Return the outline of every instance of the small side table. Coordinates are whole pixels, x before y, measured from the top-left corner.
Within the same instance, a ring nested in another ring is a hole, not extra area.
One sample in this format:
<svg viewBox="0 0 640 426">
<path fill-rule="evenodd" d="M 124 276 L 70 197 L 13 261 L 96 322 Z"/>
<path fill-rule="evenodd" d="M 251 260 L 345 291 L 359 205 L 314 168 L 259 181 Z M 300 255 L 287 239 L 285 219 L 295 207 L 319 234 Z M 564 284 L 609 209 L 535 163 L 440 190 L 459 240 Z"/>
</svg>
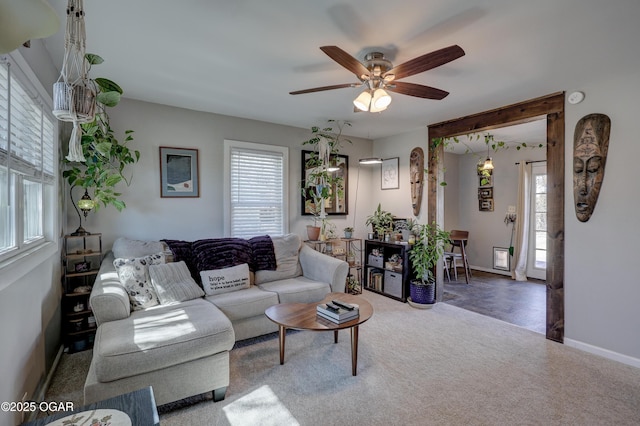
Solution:
<svg viewBox="0 0 640 426">
<path fill-rule="evenodd" d="M 23 426 L 45 426 L 54 421 L 77 413 L 88 412 L 98 409 L 113 409 L 121 411 L 127 414 L 131 420 L 132 426 L 160 426 L 159 417 L 152 388 L 148 387 L 143 389 L 138 390 L 84 406 L 71 411 L 61 412 L 23 424 Z M 62 401 L 56 401 L 57 404 Z"/>
</svg>

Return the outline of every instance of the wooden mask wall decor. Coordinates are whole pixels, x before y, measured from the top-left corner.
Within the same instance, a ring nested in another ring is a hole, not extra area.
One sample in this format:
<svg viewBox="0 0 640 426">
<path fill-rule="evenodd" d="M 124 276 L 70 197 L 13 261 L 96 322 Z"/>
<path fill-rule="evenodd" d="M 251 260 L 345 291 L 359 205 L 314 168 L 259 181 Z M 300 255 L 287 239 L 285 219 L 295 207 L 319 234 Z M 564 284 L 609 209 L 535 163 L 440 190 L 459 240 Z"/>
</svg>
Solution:
<svg viewBox="0 0 640 426">
<path fill-rule="evenodd" d="M 413 213 L 417 217 L 421 209 L 424 175 L 424 153 L 421 147 L 416 147 L 411 151 L 410 158 L 410 175 L 411 197 Z"/>
<path fill-rule="evenodd" d="M 602 114 L 589 114 L 578 121 L 575 128 L 574 139 L 573 178 L 574 202 L 576 214 L 579 221 L 584 222 L 589 220 L 597 202 L 604 175 L 606 159 L 608 150 L 611 122 L 609 116 Z"/>
</svg>

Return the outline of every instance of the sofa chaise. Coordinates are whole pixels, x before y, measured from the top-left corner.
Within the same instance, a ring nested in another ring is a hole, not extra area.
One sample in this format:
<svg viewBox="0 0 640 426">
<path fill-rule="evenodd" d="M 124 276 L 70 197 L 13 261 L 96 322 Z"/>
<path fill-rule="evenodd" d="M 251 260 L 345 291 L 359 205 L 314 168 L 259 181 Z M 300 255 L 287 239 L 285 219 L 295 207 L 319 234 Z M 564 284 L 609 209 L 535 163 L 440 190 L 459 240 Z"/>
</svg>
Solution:
<svg viewBox="0 0 640 426">
<path fill-rule="evenodd" d="M 348 263 L 315 251 L 302 242 L 297 235 L 289 234 L 284 236 L 262 237 L 257 246 L 252 240 L 234 239 L 213 239 L 190 242 L 171 240 L 147 242 L 119 238 L 104 258 L 90 296 L 90 303 L 97 325 L 92 360 L 84 388 L 84 400 L 86 404 L 152 385 L 157 405 L 161 405 L 213 390 L 213 401 L 224 399 L 229 380 L 229 352 L 237 341 L 277 331 L 278 327 L 263 314 L 266 309 L 274 304 L 294 302 L 311 303 L 321 300 L 328 292 L 344 292 Z M 125 270 L 138 274 L 130 287 L 132 277 Z"/>
</svg>

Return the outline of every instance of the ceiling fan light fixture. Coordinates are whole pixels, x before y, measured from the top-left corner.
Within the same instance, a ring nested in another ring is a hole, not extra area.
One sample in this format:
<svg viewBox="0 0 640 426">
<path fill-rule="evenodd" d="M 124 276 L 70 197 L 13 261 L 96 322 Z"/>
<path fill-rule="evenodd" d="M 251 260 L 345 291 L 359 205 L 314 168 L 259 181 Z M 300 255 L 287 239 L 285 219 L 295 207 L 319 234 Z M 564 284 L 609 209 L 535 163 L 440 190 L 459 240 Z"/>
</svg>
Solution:
<svg viewBox="0 0 640 426">
<path fill-rule="evenodd" d="M 354 106 L 360 110 L 365 112 L 369 110 L 369 106 L 371 102 L 372 96 L 369 90 L 364 90 L 353 102 Z"/>
<path fill-rule="evenodd" d="M 392 99 L 388 93 L 384 89 L 379 88 L 374 91 L 372 102 L 372 106 L 371 111 L 373 112 L 373 107 L 380 111 L 384 110 L 390 104 Z"/>
</svg>

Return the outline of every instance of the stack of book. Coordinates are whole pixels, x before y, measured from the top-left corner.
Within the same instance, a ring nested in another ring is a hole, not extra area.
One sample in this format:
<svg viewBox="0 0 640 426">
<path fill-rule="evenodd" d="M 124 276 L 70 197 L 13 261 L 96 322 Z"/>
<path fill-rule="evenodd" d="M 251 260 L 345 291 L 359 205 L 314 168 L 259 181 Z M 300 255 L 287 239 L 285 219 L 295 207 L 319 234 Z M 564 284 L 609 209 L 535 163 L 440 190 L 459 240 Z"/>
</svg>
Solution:
<svg viewBox="0 0 640 426">
<path fill-rule="evenodd" d="M 359 317 L 358 304 L 350 304 L 336 300 L 325 304 L 321 304 L 317 305 L 317 315 L 328 320 L 339 324 L 342 323 L 347 322 Z"/>
</svg>

